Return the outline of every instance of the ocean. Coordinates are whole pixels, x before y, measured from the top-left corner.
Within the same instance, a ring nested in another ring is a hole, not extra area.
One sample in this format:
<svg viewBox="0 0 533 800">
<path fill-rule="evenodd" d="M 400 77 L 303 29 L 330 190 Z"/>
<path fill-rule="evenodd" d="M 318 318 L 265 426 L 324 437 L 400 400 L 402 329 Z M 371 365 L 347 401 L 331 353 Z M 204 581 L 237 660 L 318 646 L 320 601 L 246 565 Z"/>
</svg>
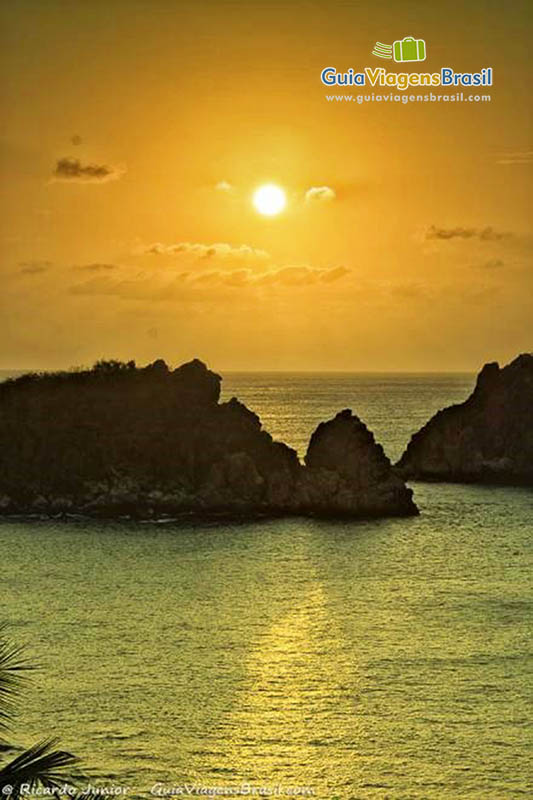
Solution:
<svg viewBox="0 0 533 800">
<path fill-rule="evenodd" d="M 26 691 L 11 739 L 24 746 L 51 735 L 82 758 L 88 782 L 127 797 L 222 795 L 335 798 L 346 800 L 506 800 L 530 796 L 531 733 L 526 724 L 531 696 L 531 565 L 533 516 L 531 491 L 519 488 L 412 483 L 421 513 L 417 518 L 343 522 L 295 518 L 239 524 L 169 524 L 86 521 L 0 521 L 2 612 L 12 638 L 25 646 L 39 667 Z M 235 395 L 260 415 L 265 428 L 303 454 L 316 424 L 349 407 L 365 421 L 392 460 L 397 460 L 412 434 L 439 408 L 466 399 L 474 384 L 473 375 L 249 374 L 225 375 L 223 398 Z"/>
</svg>

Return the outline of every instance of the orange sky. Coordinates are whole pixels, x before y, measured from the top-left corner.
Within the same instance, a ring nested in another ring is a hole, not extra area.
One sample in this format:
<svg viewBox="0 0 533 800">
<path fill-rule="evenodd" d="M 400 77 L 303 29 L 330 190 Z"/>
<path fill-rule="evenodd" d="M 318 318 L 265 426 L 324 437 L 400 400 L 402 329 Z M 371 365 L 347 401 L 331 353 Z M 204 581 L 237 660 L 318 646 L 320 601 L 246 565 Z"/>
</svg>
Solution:
<svg viewBox="0 0 533 800">
<path fill-rule="evenodd" d="M 21 0 L 2 6 L 0 62 L 4 117 L 0 138 L 2 171 L 0 368 L 45 368 L 87 364 L 103 356 L 145 361 L 161 356 L 174 364 L 198 355 L 216 369 L 383 370 L 474 370 L 487 360 L 507 361 L 520 351 L 532 350 L 531 205 L 532 144 L 530 89 L 531 13 L 526 2 L 433 4 L 413 2 L 179 2 L 172 0 L 66 2 Z M 492 102 L 475 104 L 327 103 L 325 94 L 380 94 L 379 88 L 326 89 L 319 78 L 326 65 L 342 70 L 384 66 L 391 71 L 438 71 L 445 65 L 462 72 L 493 66 Z M 408 35 L 426 39 L 427 61 L 406 67 L 370 55 L 375 41 L 389 43 Z M 272 180 L 287 191 L 288 208 L 274 219 L 259 215 L 250 202 L 254 188 Z"/>
</svg>

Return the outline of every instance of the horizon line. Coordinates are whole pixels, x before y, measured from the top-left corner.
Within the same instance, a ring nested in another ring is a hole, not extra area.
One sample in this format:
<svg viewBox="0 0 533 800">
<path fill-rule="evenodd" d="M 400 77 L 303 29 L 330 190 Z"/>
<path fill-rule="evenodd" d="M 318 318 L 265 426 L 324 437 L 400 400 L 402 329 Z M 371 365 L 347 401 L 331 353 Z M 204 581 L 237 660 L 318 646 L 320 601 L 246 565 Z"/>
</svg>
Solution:
<svg viewBox="0 0 533 800">
<path fill-rule="evenodd" d="M 328 374 L 346 375 L 363 374 L 373 375 L 402 374 L 408 375 L 431 374 L 455 374 L 459 375 L 476 374 L 480 368 L 464 369 L 443 369 L 439 370 L 431 369 L 280 369 L 270 368 L 254 369 L 232 368 L 213 368 L 208 366 L 209 370 L 216 373 L 222 373 L 222 377 L 229 374 L 280 374 L 289 375 L 296 374 L 305 375 Z M 41 368 L 0 367 L 0 373 L 18 373 L 23 374 L 68 372 L 80 369 L 91 371 L 93 367 L 87 366 L 69 366 L 71 367 Z M 175 366 L 169 365 L 172 370 L 181 364 Z"/>
</svg>

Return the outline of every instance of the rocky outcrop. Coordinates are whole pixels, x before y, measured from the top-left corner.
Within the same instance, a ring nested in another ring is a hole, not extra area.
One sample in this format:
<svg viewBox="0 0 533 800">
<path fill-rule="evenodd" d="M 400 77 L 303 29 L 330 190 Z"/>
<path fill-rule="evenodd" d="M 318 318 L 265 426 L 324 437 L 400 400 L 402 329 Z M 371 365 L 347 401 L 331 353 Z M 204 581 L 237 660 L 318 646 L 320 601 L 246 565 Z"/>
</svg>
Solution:
<svg viewBox="0 0 533 800">
<path fill-rule="evenodd" d="M 402 479 L 393 473 L 390 463 L 381 446 L 374 441 L 373 435 L 361 421 L 348 410 L 343 410 L 332 420 L 319 425 L 311 438 L 305 459 L 306 468 L 304 476 L 304 484 L 309 492 L 305 499 L 308 505 L 320 512 L 367 516 L 386 514 L 386 510 L 394 508 L 398 514 L 412 514 L 417 512 L 412 497 L 412 491 L 406 487 Z"/>
<path fill-rule="evenodd" d="M 522 354 L 501 370 L 497 363 L 486 364 L 478 375 L 476 386 L 472 394 L 465 402 L 440 411 L 418 432 L 412 438 L 396 469 L 402 477 L 423 480 L 499 483 L 533 486 L 533 354 Z"/>
<path fill-rule="evenodd" d="M 134 363 L 100 362 L 91 370 L 26 376 L 0 384 L 0 513 L 82 514 L 112 516 L 129 515 L 140 517 L 227 514 L 243 516 L 290 514 L 368 516 L 405 515 L 417 513 L 410 491 L 393 472 L 390 463 L 365 426 L 348 411 L 341 412 L 333 421 L 320 425 L 311 440 L 304 466 L 300 462 L 295 451 L 263 431 L 259 418 L 236 399 L 219 403 L 221 378 L 196 359 L 172 371 L 160 360 L 140 369 Z"/>
</svg>

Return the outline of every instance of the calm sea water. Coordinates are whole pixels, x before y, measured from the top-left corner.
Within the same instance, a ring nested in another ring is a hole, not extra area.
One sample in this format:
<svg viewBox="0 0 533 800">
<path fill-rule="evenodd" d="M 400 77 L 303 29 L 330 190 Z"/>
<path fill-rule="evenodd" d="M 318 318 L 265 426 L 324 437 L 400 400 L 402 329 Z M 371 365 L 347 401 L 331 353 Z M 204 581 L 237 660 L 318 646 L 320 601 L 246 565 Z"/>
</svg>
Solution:
<svg viewBox="0 0 533 800">
<path fill-rule="evenodd" d="M 93 784 L 128 787 L 130 797 L 147 797 L 151 790 L 190 793 L 208 787 L 247 787 L 250 794 L 261 787 L 285 797 L 295 786 L 319 798 L 413 800 L 505 800 L 530 796 L 531 735 L 526 725 L 531 683 L 530 649 L 532 494 L 523 489 L 413 484 L 422 516 L 411 519 L 353 522 L 293 519 L 238 525 L 189 525 L 77 522 L 0 522 L 2 617 L 10 622 L 12 636 L 25 644 L 41 665 L 18 718 L 18 740 L 25 745 L 45 735 L 59 735 L 63 746 L 82 756 Z M 246 375 L 226 377 L 224 396 L 236 395 L 261 415 L 266 428 L 303 453 L 315 424 L 348 406 L 366 421 L 393 460 L 399 456 L 410 435 L 440 407 L 466 398 L 473 385 L 472 376 Z"/>
</svg>

